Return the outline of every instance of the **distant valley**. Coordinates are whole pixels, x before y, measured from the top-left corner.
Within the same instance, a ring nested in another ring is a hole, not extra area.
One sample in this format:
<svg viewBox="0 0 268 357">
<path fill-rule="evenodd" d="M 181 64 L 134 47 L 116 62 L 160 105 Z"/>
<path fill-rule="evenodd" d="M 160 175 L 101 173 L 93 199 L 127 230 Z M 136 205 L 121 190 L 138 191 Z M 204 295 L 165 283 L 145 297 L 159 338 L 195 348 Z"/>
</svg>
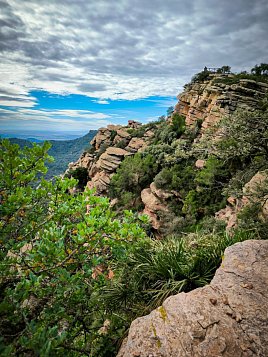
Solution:
<svg viewBox="0 0 268 357">
<path fill-rule="evenodd" d="M 46 177 L 48 179 L 60 174 L 64 173 L 67 168 L 69 163 L 77 160 L 84 150 L 90 147 L 90 142 L 96 134 L 98 130 L 90 130 L 88 134 L 87 134 L 82 137 L 71 140 L 48 140 L 52 145 L 49 151 L 49 155 L 54 158 L 54 162 L 47 164 L 48 170 Z M 43 142 L 40 140 L 36 140 L 33 138 L 29 138 L 28 140 L 16 138 L 10 138 L 9 140 L 13 143 L 17 144 L 21 147 L 27 146 L 31 146 L 33 141 L 39 144 Z"/>
</svg>

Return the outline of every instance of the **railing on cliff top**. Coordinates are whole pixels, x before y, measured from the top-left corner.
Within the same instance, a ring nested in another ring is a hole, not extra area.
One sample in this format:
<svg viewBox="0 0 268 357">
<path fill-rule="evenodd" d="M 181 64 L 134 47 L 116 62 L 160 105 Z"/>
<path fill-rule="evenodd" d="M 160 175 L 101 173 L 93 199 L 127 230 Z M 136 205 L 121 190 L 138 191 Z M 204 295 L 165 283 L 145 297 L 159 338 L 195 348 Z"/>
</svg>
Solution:
<svg viewBox="0 0 268 357">
<path fill-rule="evenodd" d="M 213 73 L 226 74 L 231 74 L 232 72 L 228 69 L 224 70 L 226 69 L 220 68 L 211 67 L 207 68 L 209 67 L 204 67 L 204 70 L 202 71 L 207 72 Z"/>
</svg>

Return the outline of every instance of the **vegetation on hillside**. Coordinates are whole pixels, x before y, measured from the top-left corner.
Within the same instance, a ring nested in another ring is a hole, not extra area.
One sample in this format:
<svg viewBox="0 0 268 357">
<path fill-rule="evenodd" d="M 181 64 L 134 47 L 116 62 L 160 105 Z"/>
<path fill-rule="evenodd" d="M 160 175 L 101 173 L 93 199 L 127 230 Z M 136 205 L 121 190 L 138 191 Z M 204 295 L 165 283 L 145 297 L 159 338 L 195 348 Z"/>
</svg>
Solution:
<svg viewBox="0 0 268 357">
<path fill-rule="evenodd" d="M 233 84 L 238 83 L 242 79 L 246 79 L 258 81 L 263 82 L 268 82 L 268 64 L 264 63 L 259 64 L 261 65 L 256 65 L 252 68 L 250 72 L 244 71 L 239 73 L 235 73 L 231 72 L 231 67 L 227 66 L 223 66 L 219 68 L 214 72 L 212 72 L 206 68 L 202 71 L 193 76 L 190 83 L 202 82 L 207 79 L 211 79 L 211 74 L 225 74 L 225 75 L 214 79 L 214 83 L 218 83 Z"/>
<path fill-rule="evenodd" d="M 267 106 L 263 106 L 262 109 L 251 112 L 245 111 L 237 112 L 231 116 L 225 118 L 205 133 L 200 141 L 199 132 L 201 123 L 197 122 L 195 126 L 186 130 L 183 118 L 177 114 L 173 115 L 173 121 L 170 125 L 166 120 L 158 123 L 152 143 L 142 154 L 137 154 L 123 162 L 112 179 L 110 189 L 111 198 L 118 197 L 118 207 L 130 207 L 140 211 L 142 207 L 140 196 L 142 189 L 148 187 L 153 180 L 157 188 L 178 193 L 164 202 L 168 204 L 171 215 L 162 218 L 162 235 L 169 234 L 170 224 L 166 230 L 164 224 L 171 220 L 173 221 L 172 232 L 193 231 L 200 222 L 208 216 L 213 215 L 218 211 L 226 206 L 227 198 L 231 195 L 238 198 L 242 196 L 242 188 L 257 172 L 268 169 L 268 113 Z M 202 169 L 196 167 L 195 162 L 199 159 L 204 159 L 204 165 Z M 214 140 L 216 132 L 218 139 Z"/>
<path fill-rule="evenodd" d="M 53 161 L 48 163 L 48 170 L 46 174 L 47 179 L 63 174 L 67 168 L 69 163 L 77 160 L 83 151 L 87 150 L 90 146 L 90 142 L 96 134 L 98 132 L 95 130 L 91 130 L 89 133 L 79 138 L 71 140 L 50 140 L 51 146 L 49 150 L 49 154 L 55 159 Z M 21 139 L 13 138 L 9 140 L 13 143 L 18 144 L 22 148 L 25 146 L 33 146 L 31 141 Z"/>
<path fill-rule="evenodd" d="M 268 197 L 267 180 L 257 187 L 249 204 L 240 212 L 237 228 L 227 235 L 223 222 L 214 219 L 215 212 L 225 206 L 228 195 L 239 198 L 244 194 L 243 187 L 257 172 L 268 170 L 268 109 L 265 100 L 258 111 L 250 112 L 237 112 L 233 115 L 225 118 L 199 138 L 201 121 L 196 122 L 195 126 L 186 129 L 184 117 L 172 113 L 172 123 L 162 120 L 148 124 L 155 134 L 146 150 L 125 159 L 112 179 L 109 196 L 118 198 L 117 212 L 111 210 L 109 200 L 95 195 L 92 191 L 70 193 L 74 186 L 80 185 L 82 189 L 87 178 L 87 170 L 77 170 L 70 175 L 75 178 L 56 178 L 46 181 L 46 166 L 51 160 L 49 154 L 50 144 L 45 142 L 42 146 L 35 144 L 21 148 L 7 140 L 0 140 L 0 356 L 43 356 L 90 356 L 107 357 L 115 356 L 132 320 L 158 306 L 169 296 L 182 291 L 186 292 L 209 283 L 221 262 L 225 248 L 233 243 L 252 238 L 267 238 L 268 223 L 260 215 L 262 202 L 259 198 Z M 171 213 L 163 218 L 162 241 L 147 237 L 148 219 L 135 213 L 143 207 L 140 198 L 140 191 L 149 185 L 153 180 L 158 188 L 176 192 L 175 196 L 167 200 Z M 197 159 L 204 159 L 204 166 L 198 169 L 195 164 Z M 135 130 L 134 135 L 144 132 L 142 127 Z"/>
<path fill-rule="evenodd" d="M 1 291 L 0 300 L 0 352 L 2 356 L 112 356 L 116 354 L 122 338 L 132 319 L 142 314 L 152 307 L 159 305 L 168 295 L 181 291 L 188 291 L 209 282 L 220 262 L 225 247 L 233 243 L 250 237 L 251 235 L 238 233 L 232 238 L 223 233 L 219 227 L 208 232 L 203 228 L 195 234 L 182 238 L 173 238 L 160 242 L 149 239 L 140 225 L 148 221 L 145 217 L 137 217 L 129 211 L 124 211 L 120 219 L 116 219 L 109 207 L 108 199 L 95 196 L 89 191 L 72 195 L 68 193 L 69 188 L 77 184 L 75 180 L 55 178 L 53 182 L 39 177 L 47 172 L 44 163 L 50 159 L 47 153 L 49 145 L 26 147 L 20 150 L 18 145 L 11 145 L 8 140 L 1 141 L 0 160 L 1 171 L 0 262 L 1 271 L 0 282 Z"/>
</svg>

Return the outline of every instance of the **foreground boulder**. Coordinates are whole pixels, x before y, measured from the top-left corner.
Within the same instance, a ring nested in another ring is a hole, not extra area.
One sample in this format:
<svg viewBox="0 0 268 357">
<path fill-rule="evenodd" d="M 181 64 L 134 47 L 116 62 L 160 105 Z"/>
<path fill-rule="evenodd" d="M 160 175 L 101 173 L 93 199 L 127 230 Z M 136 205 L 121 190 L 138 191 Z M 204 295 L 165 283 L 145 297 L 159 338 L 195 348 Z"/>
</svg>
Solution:
<svg viewBox="0 0 268 357">
<path fill-rule="evenodd" d="M 246 241 L 234 245 L 226 249 L 222 265 L 217 271 L 215 276 L 209 285 L 192 291 L 188 293 L 183 293 L 170 297 L 164 301 L 163 305 L 146 316 L 136 319 L 131 325 L 128 337 L 124 342 L 117 357 L 165 357 L 217 357 L 221 356 L 228 357 L 268 356 L 268 241 Z"/>
</svg>

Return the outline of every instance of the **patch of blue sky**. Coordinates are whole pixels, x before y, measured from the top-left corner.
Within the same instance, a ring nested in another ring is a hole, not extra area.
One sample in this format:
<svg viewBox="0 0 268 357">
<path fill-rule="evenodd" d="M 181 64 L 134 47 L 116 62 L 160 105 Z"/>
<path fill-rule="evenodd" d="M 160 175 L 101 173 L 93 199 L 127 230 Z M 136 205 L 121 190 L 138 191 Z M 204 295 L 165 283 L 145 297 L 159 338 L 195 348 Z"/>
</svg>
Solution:
<svg viewBox="0 0 268 357">
<path fill-rule="evenodd" d="M 67 132 L 72 135 L 81 136 L 85 134 L 90 130 L 95 130 L 101 127 L 105 127 L 109 124 L 117 124 L 126 125 L 128 120 L 136 120 L 145 123 L 158 119 L 160 115 L 165 115 L 168 107 L 175 105 L 177 101 L 175 97 L 154 96 L 133 100 L 115 100 L 95 98 L 77 94 L 63 95 L 55 94 L 43 91 L 35 91 L 29 93 L 29 97 L 33 98 L 32 105 L 24 105 L 23 101 L 15 104 L 17 106 L 0 106 L 0 134 L 5 134 L 14 135 L 20 137 L 29 133 L 34 137 L 41 134 L 47 138 L 52 138 L 52 132 L 56 133 Z"/>
<path fill-rule="evenodd" d="M 97 98 L 74 94 L 66 95 L 53 94 L 42 91 L 33 91 L 29 94 L 37 99 L 37 104 L 33 109 L 44 110 L 75 110 L 80 111 L 84 110 L 111 115 L 116 123 L 126 124 L 129 119 L 139 120 L 144 123 L 152 119 L 157 119 L 160 115 L 165 115 L 168 107 L 176 105 L 176 97 L 171 97 L 155 96 L 134 100 L 111 100 L 109 99 L 101 100 Z"/>
</svg>

